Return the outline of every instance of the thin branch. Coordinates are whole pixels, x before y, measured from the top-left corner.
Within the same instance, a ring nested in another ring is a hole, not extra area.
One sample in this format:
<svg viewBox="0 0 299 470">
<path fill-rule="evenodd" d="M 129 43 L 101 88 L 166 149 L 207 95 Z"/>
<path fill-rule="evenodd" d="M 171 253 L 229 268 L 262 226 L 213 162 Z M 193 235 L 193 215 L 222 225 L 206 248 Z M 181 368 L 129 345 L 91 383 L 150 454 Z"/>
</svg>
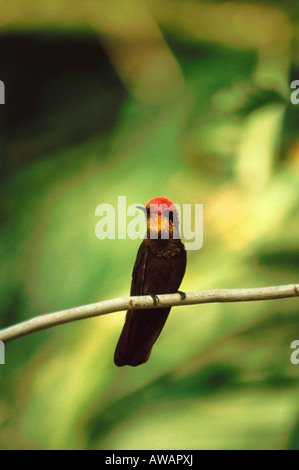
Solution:
<svg viewBox="0 0 299 470">
<path fill-rule="evenodd" d="M 235 302 L 279 299 L 299 296 L 299 284 L 259 288 L 241 289 L 213 290 L 187 293 L 183 301 L 180 294 L 164 294 L 158 296 L 159 302 L 155 306 L 152 296 L 142 296 L 118 298 L 73 308 L 39 316 L 7 328 L 0 330 L 0 340 L 4 342 L 8 342 L 32 333 L 62 324 L 124 310 L 135 308 L 141 309 L 156 308 L 185 305 L 222 302 Z"/>
</svg>

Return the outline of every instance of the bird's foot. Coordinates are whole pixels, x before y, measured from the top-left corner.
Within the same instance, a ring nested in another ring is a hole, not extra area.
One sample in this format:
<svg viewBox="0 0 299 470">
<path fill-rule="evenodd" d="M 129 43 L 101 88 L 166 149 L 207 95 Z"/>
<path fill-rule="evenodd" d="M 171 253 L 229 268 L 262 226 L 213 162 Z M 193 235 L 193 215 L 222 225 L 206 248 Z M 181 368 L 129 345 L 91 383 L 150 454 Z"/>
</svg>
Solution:
<svg viewBox="0 0 299 470">
<path fill-rule="evenodd" d="M 155 307 L 159 302 L 159 298 L 157 297 L 158 296 L 150 293 L 147 293 L 145 294 L 151 296 L 154 302 Z"/>
<path fill-rule="evenodd" d="M 177 291 L 177 293 L 179 293 L 181 297 L 181 299 L 182 301 L 186 299 L 186 293 L 181 291 Z"/>
</svg>

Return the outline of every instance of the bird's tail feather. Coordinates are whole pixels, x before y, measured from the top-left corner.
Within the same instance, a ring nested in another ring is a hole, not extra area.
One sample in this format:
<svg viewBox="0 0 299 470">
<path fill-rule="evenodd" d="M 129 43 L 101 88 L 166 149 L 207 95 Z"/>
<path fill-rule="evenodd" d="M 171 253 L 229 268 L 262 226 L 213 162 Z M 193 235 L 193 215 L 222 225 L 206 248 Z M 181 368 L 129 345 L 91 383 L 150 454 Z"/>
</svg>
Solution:
<svg viewBox="0 0 299 470">
<path fill-rule="evenodd" d="M 125 366 L 123 365 L 137 366 L 144 363 L 149 359 L 153 345 L 160 334 L 169 314 L 170 308 L 165 308 L 159 309 L 136 310 L 132 309 L 127 312 L 125 323 L 115 350 L 114 361 L 117 366 Z"/>
</svg>

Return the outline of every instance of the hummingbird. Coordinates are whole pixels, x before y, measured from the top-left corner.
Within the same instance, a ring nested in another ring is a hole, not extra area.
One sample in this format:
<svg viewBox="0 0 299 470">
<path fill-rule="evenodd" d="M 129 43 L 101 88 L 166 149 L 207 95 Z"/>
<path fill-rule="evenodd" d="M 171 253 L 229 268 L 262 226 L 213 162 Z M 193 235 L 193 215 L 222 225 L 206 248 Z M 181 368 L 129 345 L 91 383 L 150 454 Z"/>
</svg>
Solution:
<svg viewBox="0 0 299 470">
<path fill-rule="evenodd" d="M 184 275 L 186 267 L 186 250 L 180 238 L 178 223 L 178 214 L 174 203 L 165 197 L 157 197 L 149 201 L 145 207 L 137 206 L 146 213 L 147 231 L 144 239 L 139 248 L 133 271 L 130 296 L 151 295 L 156 305 L 156 296 L 160 294 L 166 294 L 179 292 L 178 290 Z M 127 311 L 125 322 L 117 344 L 114 356 L 114 361 L 117 366 L 138 366 L 148 361 L 154 344 L 161 333 L 170 311 L 171 307 L 154 309 L 131 309 Z M 185 294 L 180 292 L 183 299 Z"/>
</svg>

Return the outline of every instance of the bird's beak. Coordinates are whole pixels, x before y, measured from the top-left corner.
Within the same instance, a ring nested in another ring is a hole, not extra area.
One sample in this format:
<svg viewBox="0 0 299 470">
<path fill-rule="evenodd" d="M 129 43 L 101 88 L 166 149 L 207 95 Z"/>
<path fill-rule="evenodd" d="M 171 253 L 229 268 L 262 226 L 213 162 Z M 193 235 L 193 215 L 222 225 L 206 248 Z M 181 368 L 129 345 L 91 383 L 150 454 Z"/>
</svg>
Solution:
<svg viewBox="0 0 299 470">
<path fill-rule="evenodd" d="M 142 210 L 146 215 L 147 213 L 147 208 L 143 206 L 136 206 L 137 209 Z"/>
</svg>

